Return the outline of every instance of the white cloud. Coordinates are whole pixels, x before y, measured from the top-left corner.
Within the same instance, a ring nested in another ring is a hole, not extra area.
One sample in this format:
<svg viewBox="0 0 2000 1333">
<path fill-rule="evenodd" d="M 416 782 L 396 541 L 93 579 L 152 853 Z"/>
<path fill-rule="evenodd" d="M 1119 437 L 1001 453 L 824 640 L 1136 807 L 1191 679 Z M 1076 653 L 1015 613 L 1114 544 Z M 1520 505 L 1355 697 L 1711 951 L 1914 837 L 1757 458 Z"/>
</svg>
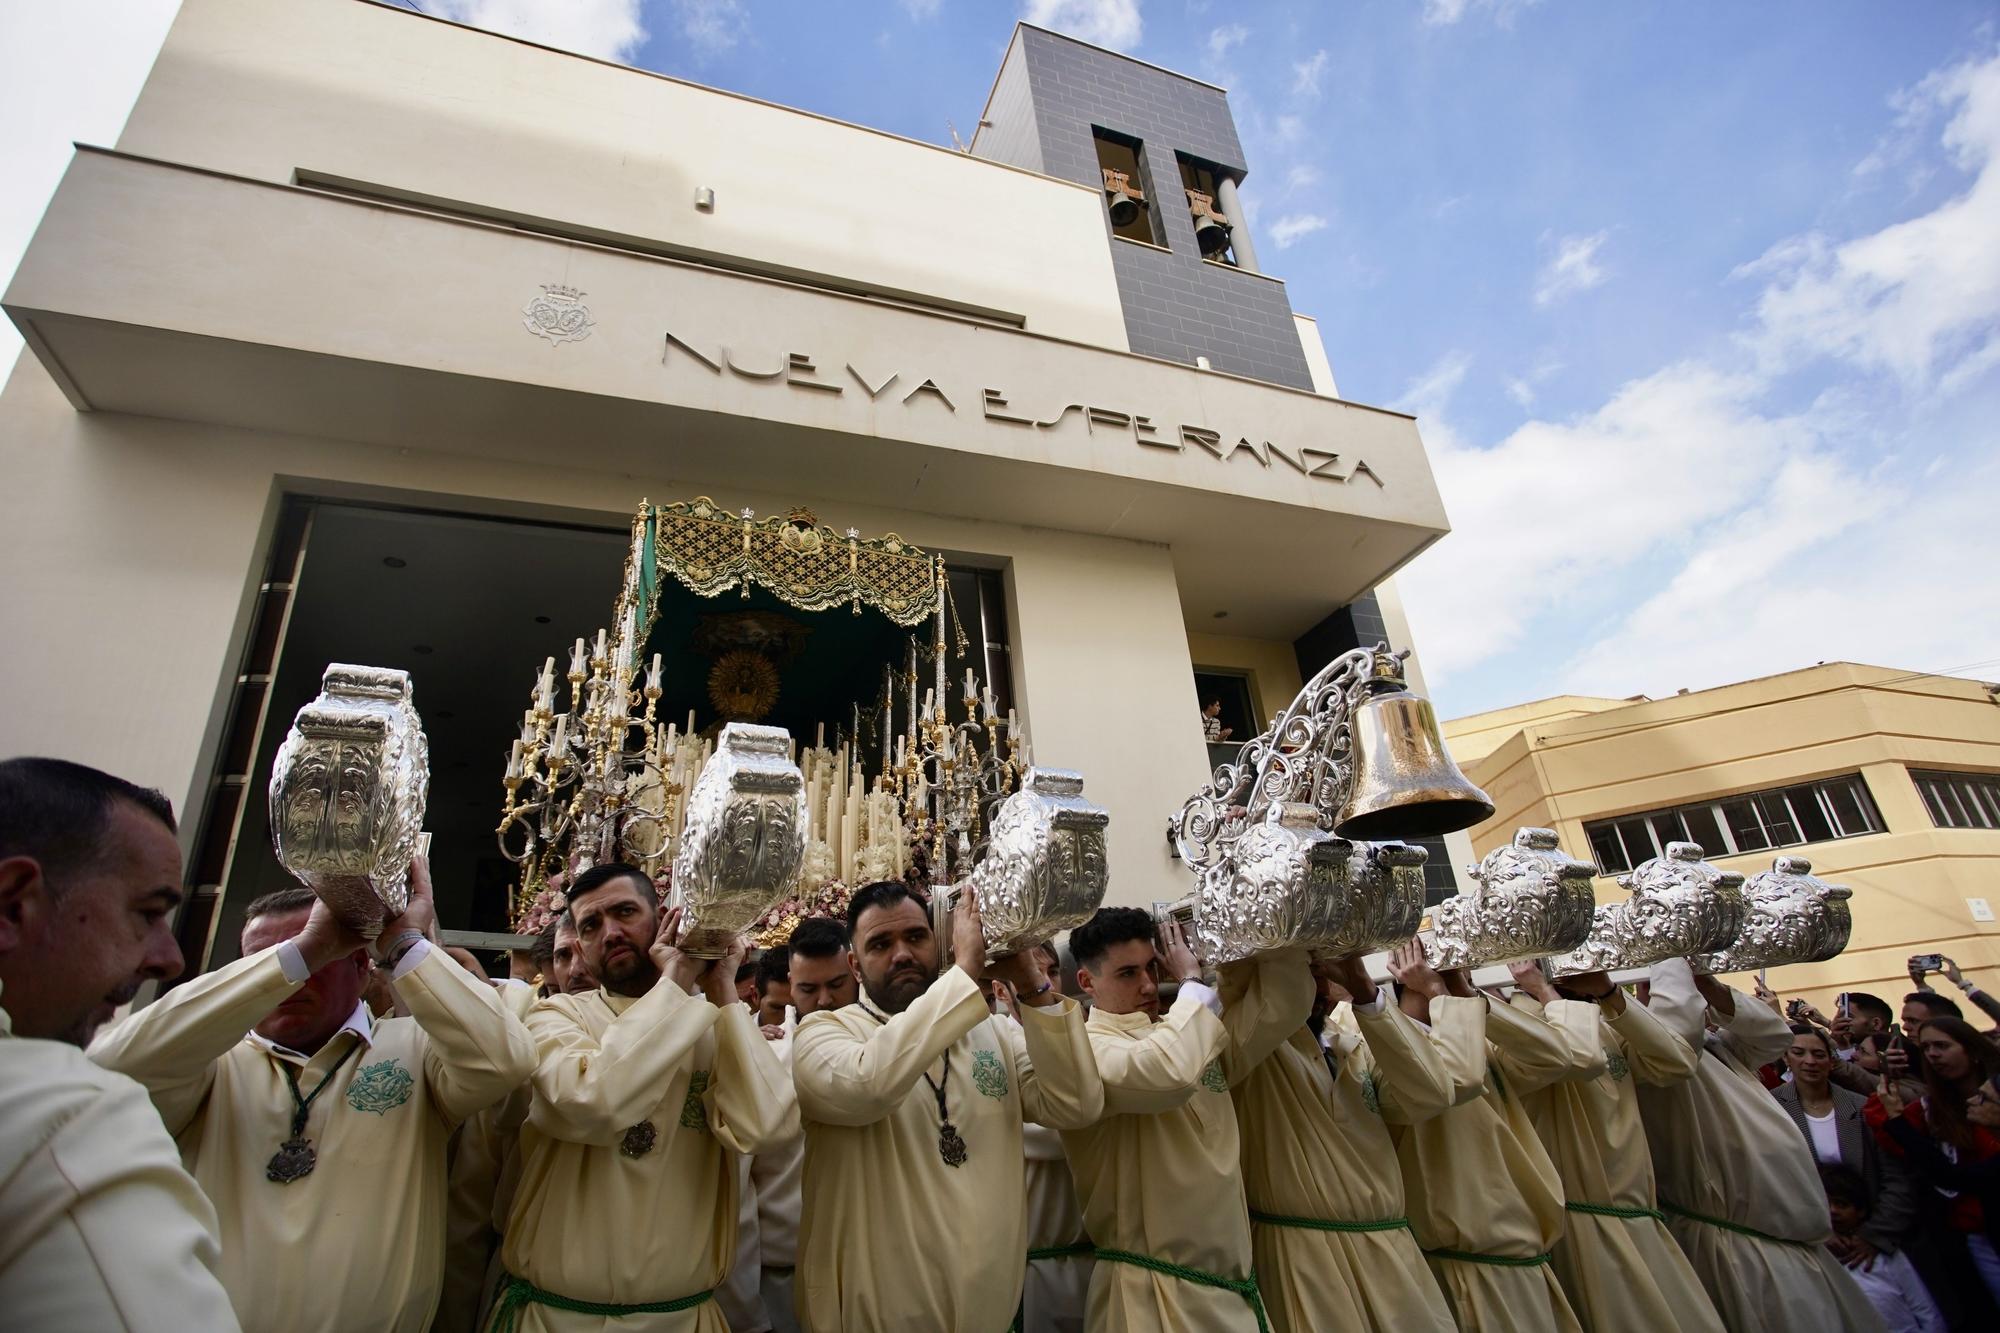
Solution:
<svg viewBox="0 0 2000 1333">
<path fill-rule="evenodd" d="M 1514 18 L 1520 11 L 1537 5 L 1540 0 L 1424 0 L 1421 19 L 1425 25 L 1435 27 L 1456 25 L 1474 10 L 1490 11 L 1497 26 L 1511 27 Z"/>
<path fill-rule="evenodd" d="M 697 57 L 713 56 L 736 46 L 749 27 L 742 0 L 672 0 L 677 26 Z"/>
<path fill-rule="evenodd" d="M 1448 360 L 1410 389 L 1455 532 L 1399 577 L 1433 685 L 1462 690 L 1475 669 L 1512 653 L 1531 693 L 1664 694 L 1843 658 L 1932 671 L 2000 658 L 2000 540 L 1992 513 L 2000 482 L 1991 424 L 2000 409 L 2000 282 L 1991 238 L 2000 234 L 2000 54 L 1955 67 L 1919 86 L 1946 122 L 1936 140 L 1973 179 L 1959 196 L 1870 234 L 1840 240 L 1817 232 L 1783 240 L 1736 274 L 1759 283 L 1740 336 L 1706 358 L 1685 360 L 1625 384 L 1597 410 L 1566 420 L 1530 420 L 1490 447 L 1463 437 L 1451 422 L 1450 393 L 1463 378 L 1463 362 Z M 1806 402 L 1788 401 L 1800 369 L 1830 367 L 1835 387 Z M 1533 373 L 1516 396 L 1532 402 Z"/>
<path fill-rule="evenodd" d="M 901 0 L 902 6 L 913 20 L 921 21 L 932 17 L 939 11 L 941 0 Z"/>
<path fill-rule="evenodd" d="M 1233 48 L 1244 43 L 1249 35 L 1250 30 L 1242 24 L 1231 24 L 1213 29 L 1208 36 L 1206 47 L 1208 56 L 1211 61 L 1219 61 Z"/>
<path fill-rule="evenodd" d="M 1291 192 L 1310 187 L 1321 180 L 1321 174 L 1318 169 L 1310 164 L 1300 163 L 1291 167 L 1286 176 L 1286 191 Z"/>
<path fill-rule="evenodd" d="M 1471 357 L 1461 350 L 1454 350 L 1447 353 L 1406 387 L 1397 401 L 1398 409 L 1422 416 L 1444 413 L 1451 398 L 1465 378 L 1471 363 Z"/>
<path fill-rule="evenodd" d="M 1295 96 L 1318 97 L 1320 90 L 1320 82 L 1329 61 L 1329 53 L 1321 48 L 1306 60 L 1293 64 L 1294 78 L 1292 91 Z"/>
<path fill-rule="evenodd" d="M 6 286 L 61 176 L 73 157 L 73 142 L 113 145 L 178 7 L 178 0 L 102 0 L 94 5 L 0 4 L 0 175 L 9 185 L 0 195 L 0 289 Z M 21 344 L 13 322 L 0 316 L 0 385 L 4 382 Z"/>
<path fill-rule="evenodd" d="M 1905 98 L 1937 112 L 1950 111 L 1940 141 L 1959 168 L 1975 176 L 1967 189 L 1927 213 L 1840 244 L 1817 232 L 1785 240 L 1736 273 L 1768 280 L 1757 300 L 1757 324 L 1745 340 L 1764 364 L 1774 370 L 1828 356 L 1894 375 L 1912 389 L 1931 385 L 1941 376 L 1974 376 L 2000 356 L 2000 216 L 2000 56 L 1956 66 L 1927 79 Z"/>
<path fill-rule="evenodd" d="M 1294 115 L 1281 115 L 1276 120 L 1274 128 L 1274 137 L 1279 144 L 1289 144 L 1298 141 L 1304 134 L 1304 122 L 1301 117 Z"/>
<path fill-rule="evenodd" d="M 640 0 L 420 0 L 419 8 L 428 13 L 482 29 L 596 57 L 622 61 L 630 59 L 645 42 L 647 33 L 640 21 Z"/>
<path fill-rule="evenodd" d="M 1553 253 L 1537 275 L 1534 302 L 1539 306 L 1547 306 L 1560 299 L 1601 285 L 1609 274 L 1596 258 L 1608 237 L 1608 232 L 1600 231 L 1589 235 L 1573 235 L 1557 238 Z"/>
<path fill-rule="evenodd" d="M 1121 51 L 1137 46 L 1143 34 L 1139 0 L 1026 0 L 1022 13 L 1027 22 L 1064 33 L 1090 43 Z"/>
<path fill-rule="evenodd" d="M 1278 249 L 1284 250 L 1306 235 L 1322 230 L 1329 225 L 1327 219 L 1315 214 L 1292 214 L 1281 217 L 1271 225 L 1270 234 Z"/>
</svg>

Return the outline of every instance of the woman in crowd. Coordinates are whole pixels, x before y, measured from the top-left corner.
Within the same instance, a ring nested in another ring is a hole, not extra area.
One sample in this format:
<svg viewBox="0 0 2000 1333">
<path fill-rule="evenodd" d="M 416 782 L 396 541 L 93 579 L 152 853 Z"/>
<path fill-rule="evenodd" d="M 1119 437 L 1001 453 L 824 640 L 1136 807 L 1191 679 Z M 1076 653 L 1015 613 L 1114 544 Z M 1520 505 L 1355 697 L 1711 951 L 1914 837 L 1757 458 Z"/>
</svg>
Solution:
<svg viewBox="0 0 2000 1333">
<path fill-rule="evenodd" d="M 1858 1269 L 1877 1256 L 1899 1252 L 1915 1222 L 1917 1203 L 1914 1186 L 1900 1162 L 1883 1152 L 1861 1116 L 1868 1098 L 1829 1082 L 1834 1056 L 1824 1032 L 1805 1024 L 1792 1025 L 1792 1041 L 1784 1058 L 1793 1078 L 1773 1092 L 1798 1127 L 1820 1165 L 1846 1167 L 1860 1181 L 1868 1220 L 1852 1233 L 1837 1233 L 1831 1247 L 1849 1269 Z"/>
<path fill-rule="evenodd" d="M 1864 1117 L 1890 1153 L 1905 1162 L 1917 1181 L 1931 1192 L 1921 1209 L 1929 1236 L 1919 1267 L 1953 1328 L 2000 1328 L 2000 1253 L 1995 1253 L 1994 1226 L 2000 1223 L 2000 1134 L 1990 1123 L 1991 1080 L 2000 1074 L 2000 1049 L 1959 1018 L 1933 1018 L 1922 1023 L 1915 1034 L 1921 1057 L 1922 1096 L 1912 1101 L 1889 1079 L 1864 1108 Z"/>
</svg>

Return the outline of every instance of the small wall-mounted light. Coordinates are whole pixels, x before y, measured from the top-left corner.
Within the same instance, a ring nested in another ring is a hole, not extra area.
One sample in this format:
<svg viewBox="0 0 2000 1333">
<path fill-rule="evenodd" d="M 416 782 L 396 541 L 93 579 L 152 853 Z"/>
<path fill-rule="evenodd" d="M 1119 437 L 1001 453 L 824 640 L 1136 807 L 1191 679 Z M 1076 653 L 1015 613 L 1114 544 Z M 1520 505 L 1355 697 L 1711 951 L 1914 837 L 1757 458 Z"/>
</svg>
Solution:
<svg viewBox="0 0 2000 1333">
<path fill-rule="evenodd" d="M 709 187 L 698 187 L 694 195 L 694 204 L 699 211 L 712 212 L 715 206 L 715 191 Z"/>
<path fill-rule="evenodd" d="M 1204 355 L 1197 355 L 1196 360 L 1196 365 L 1199 370 L 1211 370 L 1212 368 L 1209 358 Z"/>
</svg>

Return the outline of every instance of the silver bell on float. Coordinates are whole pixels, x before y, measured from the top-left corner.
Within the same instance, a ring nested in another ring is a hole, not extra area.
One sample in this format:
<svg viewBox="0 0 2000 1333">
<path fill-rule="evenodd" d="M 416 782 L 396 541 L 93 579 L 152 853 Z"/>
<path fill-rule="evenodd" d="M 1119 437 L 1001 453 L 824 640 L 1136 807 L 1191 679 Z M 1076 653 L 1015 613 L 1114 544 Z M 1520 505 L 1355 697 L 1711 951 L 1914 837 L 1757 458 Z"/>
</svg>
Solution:
<svg viewBox="0 0 2000 1333">
<path fill-rule="evenodd" d="M 1465 777 L 1446 751 L 1431 703 L 1407 689 L 1396 655 L 1377 652 L 1364 699 L 1354 707 L 1350 723 L 1353 769 L 1348 794 L 1335 816 L 1334 830 L 1344 838 L 1373 841 L 1431 837 L 1468 828 L 1490 817 L 1495 809 L 1488 795 Z"/>
</svg>

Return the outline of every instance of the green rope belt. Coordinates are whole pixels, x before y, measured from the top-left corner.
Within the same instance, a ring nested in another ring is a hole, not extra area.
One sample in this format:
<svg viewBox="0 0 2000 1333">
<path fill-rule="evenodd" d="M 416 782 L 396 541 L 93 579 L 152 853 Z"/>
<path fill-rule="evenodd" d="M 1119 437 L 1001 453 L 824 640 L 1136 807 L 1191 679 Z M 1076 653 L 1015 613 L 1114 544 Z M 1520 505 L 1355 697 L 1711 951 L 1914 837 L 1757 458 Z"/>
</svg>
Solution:
<svg viewBox="0 0 2000 1333">
<path fill-rule="evenodd" d="M 1298 1217 L 1266 1213 L 1252 1209 L 1249 1214 L 1252 1222 L 1281 1227 L 1341 1233 L 1362 1233 L 1410 1230 L 1410 1222 L 1405 1216 L 1372 1221 L 1348 1222 L 1306 1217 Z"/>
<path fill-rule="evenodd" d="M 1487 1266 L 1526 1268 L 1540 1267 L 1552 1263 L 1552 1254 L 1545 1253 L 1529 1257 L 1498 1256 L 1440 1248 L 1424 1250 L 1425 1255 L 1435 1258 Z"/>
<path fill-rule="evenodd" d="M 1068 1245 L 1028 1249 L 1026 1257 L 1029 1262 L 1087 1256 L 1095 1253 L 1095 1246 L 1089 1240 Z"/>
<path fill-rule="evenodd" d="M 1744 1225 L 1694 1212 L 1677 1206 L 1665 1200 L 1660 1200 L 1660 1207 L 1665 1213 L 1734 1233 L 1776 1244 L 1817 1250 L 1817 1245 L 1813 1242 L 1795 1240 L 1774 1236 Z"/>
<path fill-rule="evenodd" d="M 1665 1222 L 1665 1215 L 1656 1209 L 1628 1208 L 1574 1201 L 1565 1203 L 1566 1211 L 1583 1214 L 1611 1217 L 1631 1220 L 1648 1219 Z"/>
<path fill-rule="evenodd" d="M 567 1312 L 615 1318 L 638 1314 L 673 1313 L 696 1308 L 713 1298 L 713 1290 L 708 1290 L 674 1300 L 626 1305 L 576 1300 L 538 1288 L 524 1279 L 508 1275 L 507 1285 L 496 1305 L 489 1329 L 491 1333 L 515 1333 L 519 1326 L 520 1312 L 530 1305 L 540 1305 Z"/>
<path fill-rule="evenodd" d="M 1200 1285 L 1234 1292 L 1248 1303 L 1255 1317 L 1260 1333 L 1269 1333 L 1270 1328 L 1254 1272 L 1245 1279 L 1229 1278 L 1136 1253 L 1100 1248 L 1095 1251 L 1098 1260 L 1131 1265 Z"/>
</svg>

